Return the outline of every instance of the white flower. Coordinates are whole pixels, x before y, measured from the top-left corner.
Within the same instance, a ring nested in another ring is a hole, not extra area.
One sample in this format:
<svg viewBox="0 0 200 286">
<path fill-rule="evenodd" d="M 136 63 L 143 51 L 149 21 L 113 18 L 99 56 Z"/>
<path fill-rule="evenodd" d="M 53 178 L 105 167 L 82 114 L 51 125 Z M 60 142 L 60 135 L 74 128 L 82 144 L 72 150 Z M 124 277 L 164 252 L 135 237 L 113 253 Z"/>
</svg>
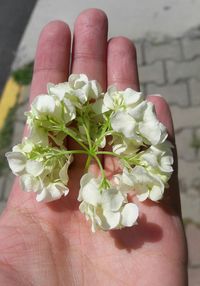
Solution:
<svg viewBox="0 0 200 286">
<path fill-rule="evenodd" d="M 72 161 L 72 157 L 70 156 L 54 157 L 53 154 L 54 149 L 50 149 L 41 145 L 35 145 L 29 140 L 25 138 L 22 144 L 17 145 L 13 147 L 13 152 L 8 152 L 6 155 L 10 167 L 12 171 L 15 175 L 20 176 L 20 180 L 23 190 L 28 192 L 32 191 L 37 193 L 36 200 L 41 201 L 48 202 L 59 198 L 63 195 L 67 195 L 69 191 L 67 186 L 69 178 L 68 175 L 68 168 Z"/>
<path fill-rule="evenodd" d="M 70 87 L 68 82 L 64 82 L 62 83 L 57 84 L 49 83 L 47 85 L 47 90 L 49 95 L 55 96 L 59 98 L 59 100 L 63 100 L 67 92 L 68 93 L 70 91 Z"/>
<path fill-rule="evenodd" d="M 39 202 L 49 202 L 60 199 L 62 196 L 66 196 L 69 192 L 69 191 L 68 187 L 63 184 L 64 183 L 59 182 L 55 182 L 53 183 L 49 183 L 46 187 L 45 185 L 41 188 L 42 190 L 37 194 L 36 199 Z"/>
<path fill-rule="evenodd" d="M 162 174 L 170 176 L 173 170 L 172 163 L 173 165 L 173 156 L 171 148 L 174 146 L 168 141 L 166 141 L 163 143 L 158 145 L 152 146 L 154 145 L 151 146 L 141 154 L 140 159 L 142 164 L 146 166 L 147 169 L 156 174 L 156 173 L 162 175 Z"/>
<path fill-rule="evenodd" d="M 132 139 L 127 139 L 126 137 L 118 135 L 118 136 L 113 135 L 112 149 L 114 153 L 119 154 L 117 155 L 121 155 L 123 154 L 124 156 L 129 155 L 129 156 L 131 155 L 133 156 L 138 152 L 140 145 L 138 142 Z"/>
<path fill-rule="evenodd" d="M 139 123 L 139 131 L 142 136 L 146 139 L 148 144 L 156 145 L 165 141 L 167 137 L 167 134 L 166 127 L 160 122 L 158 120 L 155 113 L 154 106 L 151 102 L 148 102 L 146 110 L 144 111 L 144 115 L 143 119 L 144 120 Z"/>
<path fill-rule="evenodd" d="M 69 84 L 72 89 L 74 89 L 75 93 L 76 96 L 79 97 L 80 101 L 83 103 L 91 99 L 96 99 L 100 97 L 102 92 L 101 87 L 97 81 L 95 80 L 89 80 L 87 76 L 83 74 L 77 75 L 79 74 L 71 74 L 69 78 Z"/>
<path fill-rule="evenodd" d="M 85 174 L 81 180 L 81 187 L 79 195 L 78 200 L 81 201 L 80 207 L 80 211 L 86 215 L 86 218 L 91 220 L 92 224 L 92 229 L 93 233 L 96 229 L 101 229 L 106 230 L 115 229 L 124 227 L 129 226 L 129 227 L 135 224 L 138 217 L 138 209 L 136 205 L 132 203 L 127 203 L 127 199 L 125 194 L 123 194 L 118 190 L 114 188 L 106 189 L 99 190 L 99 187 L 101 179 L 93 177 L 91 174 Z"/>
<path fill-rule="evenodd" d="M 132 117 L 127 113 L 122 111 L 118 111 L 112 115 L 110 121 L 111 121 L 111 125 L 113 130 L 122 134 L 128 139 L 132 139 L 136 141 L 136 142 L 140 142 L 142 141 L 140 136 L 137 135 L 137 123 L 133 117 Z"/>
<path fill-rule="evenodd" d="M 150 173 L 144 168 L 140 166 L 137 166 L 133 168 L 131 172 L 125 169 L 124 168 L 123 173 L 121 177 L 121 182 L 122 186 L 125 185 L 124 188 L 127 191 L 135 190 L 133 191 L 137 194 L 138 200 L 143 201 L 148 198 L 152 200 L 152 201 L 156 201 L 160 200 L 163 196 L 164 192 L 164 184 L 159 177 Z"/>
<path fill-rule="evenodd" d="M 130 88 L 125 89 L 127 90 L 122 91 L 118 91 L 116 87 L 114 86 L 110 86 L 104 96 L 103 103 L 102 112 L 107 112 L 105 111 L 113 110 L 115 111 L 128 109 L 132 108 L 136 106 L 143 100 L 143 96 L 141 92 L 138 92 Z"/>
<path fill-rule="evenodd" d="M 75 110 L 75 108 L 68 99 L 65 99 L 65 98 L 61 101 L 57 98 L 50 95 L 40 95 L 36 97 L 31 106 L 31 110 L 30 111 L 26 113 L 28 117 L 28 123 L 30 126 L 40 124 L 40 126 L 47 126 L 47 127 L 51 125 L 51 120 L 58 123 L 65 124 L 66 124 L 74 119 L 76 115 Z"/>
</svg>

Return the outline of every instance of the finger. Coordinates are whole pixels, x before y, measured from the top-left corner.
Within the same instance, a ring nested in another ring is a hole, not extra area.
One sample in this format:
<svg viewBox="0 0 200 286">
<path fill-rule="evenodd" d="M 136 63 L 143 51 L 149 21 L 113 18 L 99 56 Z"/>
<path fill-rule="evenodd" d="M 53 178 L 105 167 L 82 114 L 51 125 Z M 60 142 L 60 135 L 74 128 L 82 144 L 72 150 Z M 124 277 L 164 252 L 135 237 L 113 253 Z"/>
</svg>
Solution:
<svg viewBox="0 0 200 286">
<path fill-rule="evenodd" d="M 56 83 L 64 81 L 68 78 L 69 70 L 70 49 L 71 41 L 71 37 L 69 28 L 67 24 L 63 22 L 59 21 L 53 21 L 46 25 L 42 31 L 39 39 L 36 53 L 32 83 L 31 88 L 31 102 L 33 98 L 39 94 L 47 92 L 47 83 L 49 82 Z"/>
<path fill-rule="evenodd" d="M 69 72 L 70 49 L 71 43 L 71 37 L 70 30 L 67 24 L 61 21 L 52 21 L 44 27 L 40 35 L 38 42 L 35 59 L 33 76 L 32 81 L 31 87 L 30 104 L 36 96 L 43 93 L 47 93 L 47 82 L 58 83 L 64 81 L 67 79 Z M 24 136 L 28 133 L 27 126 L 25 126 Z"/>
<path fill-rule="evenodd" d="M 94 79 L 98 81 L 104 90 L 106 87 L 106 61 L 107 39 L 107 34 L 108 24 L 107 17 L 103 11 L 96 9 L 90 9 L 81 13 L 78 17 L 75 23 L 74 34 L 72 62 L 72 73 L 83 73 L 87 75 L 90 79 Z M 75 158 L 74 167 L 78 176 L 82 173 L 85 166 L 86 156 L 78 156 L 78 154 Z M 81 148 L 75 142 L 71 141 L 70 148 Z"/>
<path fill-rule="evenodd" d="M 118 37 L 110 40 L 108 44 L 107 61 L 107 76 L 108 86 L 114 85 L 120 90 L 127 89 L 125 88 L 130 87 L 136 90 L 139 90 L 139 84 L 137 64 L 136 51 L 134 44 L 128 39 L 124 37 Z"/>
<path fill-rule="evenodd" d="M 122 37 L 118 37 L 110 40 L 108 44 L 107 61 L 107 78 L 108 86 L 115 85 L 119 90 L 123 90 L 129 87 L 135 90 L 139 90 L 139 84 L 137 64 L 136 54 L 136 50 L 134 45 L 129 39 Z M 109 156 L 104 156 L 104 167 L 108 176 L 112 176 L 116 172 L 118 172 L 119 166 L 116 159 L 113 160 L 113 157 Z M 111 149 L 108 145 L 105 150 Z"/>
<path fill-rule="evenodd" d="M 68 25 L 63 22 L 59 21 L 53 21 L 46 25 L 43 29 L 40 35 L 37 48 L 34 67 L 34 70 L 31 88 L 30 102 L 32 102 L 35 96 L 47 92 L 47 83 L 49 82 L 56 83 L 60 82 L 65 81 L 68 76 L 69 70 L 70 44 L 71 39 L 70 31 Z M 17 200 L 20 196 L 22 200 L 23 193 L 17 194 L 21 190 L 18 186 L 18 181 L 16 181 L 12 198 Z M 26 200 L 26 194 L 24 194 L 24 200 Z M 26 129 L 24 133 L 26 133 Z"/>
<path fill-rule="evenodd" d="M 76 20 L 74 32 L 73 50 L 72 73 L 84 73 L 91 79 L 96 79 L 101 85 L 104 90 L 106 87 L 106 58 L 107 42 L 107 38 L 108 22 L 107 17 L 103 11 L 96 9 L 90 9 L 81 13 Z"/>
</svg>

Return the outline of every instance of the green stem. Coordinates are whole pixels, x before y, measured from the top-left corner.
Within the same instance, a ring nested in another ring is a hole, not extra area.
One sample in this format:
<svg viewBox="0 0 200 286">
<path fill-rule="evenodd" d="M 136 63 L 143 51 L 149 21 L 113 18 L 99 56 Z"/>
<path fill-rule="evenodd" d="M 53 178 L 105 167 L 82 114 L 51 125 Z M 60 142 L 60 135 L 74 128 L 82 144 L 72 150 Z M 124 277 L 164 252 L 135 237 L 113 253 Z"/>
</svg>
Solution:
<svg viewBox="0 0 200 286">
<path fill-rule="evenodd" d="M 66 134 L 68 135 L 81 146 L 84 148 L 82 149 L 84 149 L 88 152 L 89 152 L 88 148 L 78 139 L 68 130 L 70 129 L 68 129 L 64 127 L 63 127 L 61 131 L 62 131 Z"/>
<path fill-rule="evenodd" d="M 93 155 L 93 156 L 97 162 L 98 165 L 101 171 L 103 179 L 104 178 L 106 178 L 104 170 L 100 160 L 96 154 Z"/>
<path fill-rule="evenodd" d="M 71 150 L 67 151 L 61 151 L 60 154 L 88 154 L 88 152 L 83 150 Z"/>
<path fill-rule="evenodd" d="M 90 135 L 86 126 L 85 125 L 84 123 L 83 126 L 83 127 L 85 131 L 88 142 L 89 147 L 90 151 L 92 148 L 92 144 L 91 140 Z"/>
<path fill-rule="evenodd" d="M 119 158 L 123 158 L 124 157 L 113 152 L 105 151 L 99 151 L 95 153 L 98 155 L 109 155 L 114 156 Z"/>
<path fill-rule="evenodd" d="M 88 171 L 88 170 L 92 157 L 93 156 L 89 155 L 88 156 L 85 166 L 85 170 Z"/>
</svg>

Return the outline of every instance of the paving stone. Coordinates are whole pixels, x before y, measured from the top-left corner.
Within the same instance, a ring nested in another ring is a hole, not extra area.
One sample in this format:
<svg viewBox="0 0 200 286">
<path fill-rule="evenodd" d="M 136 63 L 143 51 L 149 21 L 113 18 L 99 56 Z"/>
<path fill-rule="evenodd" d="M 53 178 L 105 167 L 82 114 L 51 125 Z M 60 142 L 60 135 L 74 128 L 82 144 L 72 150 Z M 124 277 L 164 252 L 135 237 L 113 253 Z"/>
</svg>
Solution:
<svg viewBox="0 0 200 286">
<path fill-rule="evenodd" d="M 189 61 L 181 62 L 177 62 L 170 60 L 169 59 L 166 63 L 167 76 L 170 83 L 175 83 L 176 81 L 183 80 L 187 79 L 194 78 L 200 79 L 200 58 Z"/>
<path fill-rule="evenodd" d="M 195 39 L 183 38 L 182 43 L 183 51 L 185 59 L 191 59 L 195 57 L 196 56 L 200 56 L 200 39 L 198 38 Z"/>
<path fill-rule="evenodd" d="M 153 62 L 158 60 L 167 59 L 180 60 L 182 56 L 181 51 L 180 45 L 178 41 L 179 40 L 172 40 L 172 41 L 160 44 L 151 43 L 149 42 L 145 42 L 144 47 L 144 49 L 145 59 L 148 64 L 153 63 Z"/>
<path fill-rule="evenodd" d="M 157 93 L 162 95 L 167 101 L 170 105 L 177 105 L 185 107 L 188 106 L 189 102 L 186 83 L 177 83 L 179 84 L 166 85 L 162 86 L 158 86 L 154 84 L 148 84 L 147 87 L 147 94 L 153 94 Z"/>
<path fill-rule="evenodd" d="M 195 150 L 192 146 L 193 137 L 194 131 L 191 129 L 184 129 L 176 135 L 176 142 L 178 154 L 178 157 L 184 160 L 189 161 L 194 161 L 196 158 L 196 154 Z"/>
<path fill-rule="evenodd" d="M 2 176 L 0 178 L 0 201 L 2 199 L 4 190 L 5 178 L 6 177 Z"/>
<path fill-rule="evenodd" d="M 5 187 L 3 195 L 3 199 L 6 201 L 7 201 L 11 191 L 13 184 L 15 176 L 13 175 L 11 171 L 10 171 L 7 176 L 6 180 Z"/>
<path fill-rule="evenodd" d="M 181 193 L 180 196 L 181 198 L 182 214 L 184 220 L 190 220 L 197 224 L 199 223 L 200 213 L 200 197 L 199 192 L 198 192 L 192 188 L 187 190 L 187 193 Z"/>
<path fill-rule="evenodd" d="M 142 66 L 139 67 L 139 75 L 140 81 L 142 84 L 146 83 L 150 83 L 163 84 L 164 82 L 164 75 L 163 64 L 160 60 L 159 62 L 156 62 L 150 65 L 146 65 Z"/>
<path fill-rule="evenodd" d="M 192 268 L 188 270 L 189 282 L 189 286 L 199 286 L 200 284 L 200 268 Z"/>
<path fill-rule="evenodd" d="M 200 160 L 200 128 L 199 128 L 195 130 L 195 137 L 197 142 L 196 142 L 198 146 L 197 150 L 196 148 L 198 160 Z"/>
<path fill-rule="evenodd" d="M 28 110 L 29 109 L 29 105 L 27 101 L 23 104 L 19 104 L 19 105 L 17 109 L 15 117 L 16 115 L 16 121 L 23 123 L 27 122 L 26 121 L 26 115 L 25 117 L 24 112 Z"/>
<path fill-rule="evenodd" d="M 195 79 L 191 79 L 192 80 L 189 80 L 190 96 L 192 105 L 197 106 L 195 105 L 200 105 L 200 81 Z M 200 50 L 200 47 L 199 48 Z"/>
<path fill-rule="evenodd" d="M 175 131 L 177 131 L 180 129 L 184 128 L 197 127 L 197 128 L 199 127 L 200 117 L 200 110 L 198 106 L 197 107 L 181 108 L 176 106 L 172 106 L 171 109 L 171 111 L 174 123 Z"/>
<path fill-rule="evenodd" d="M 1 215 L 4 209 L 5 209 L 6 203 L 5 201 L 0 201 L 0 213 Z"/>
<path fill-rule="evenodd" d="M 200 265 L 200 228 L 198 227 L 194 224 L 191 223 L 187 225 L 186 230 L 186 234 L 188 246 L 189 254 L 189 263 L 191 266 Z"/>
<path fill-rule="evenodd" d="M 13 146 L 20 143 L 22 139 L 22 137 L 24 130 L 24 123 L 22 122 L 16 121 L 14 126 L 14 130 L 12 142 L 12 146 Z"/>
<path fill-rule="evenodd" d="M 19 100 L 20 103 L 27 102 L 29 98 L 30 92 L 30 88 L 31 86 L 29 85 L 25 85 L 27 86 L 22 86 L 21 89 L 20 93 Z"/>
<path fill-rule="evenodd" d="M 136 48 L 137 56 L 137 63 L 138 65 L 142 65 L 144 62 L 143 53 L 142 55 L 142 50 L 143 46 L 142 48 L 143 42 L 136 41 L 138 42 L 134 42 Z"/>
<path fill-rule="evenodd" d="M 199 181 L 200 175 L 199 177 L 200 171 L 200 162 L 198 159 L 194 162 L 186 161 L 180 158 L 179 158 L 178 162 L 179 168 L 179 180 L 184 187 L 185 185 L 186 192 L 188 191 L 189 193 L 190 188 L 191 188 L 200 194 L 200 192 L 199 185 L 200 187 Z"/>
</svg>

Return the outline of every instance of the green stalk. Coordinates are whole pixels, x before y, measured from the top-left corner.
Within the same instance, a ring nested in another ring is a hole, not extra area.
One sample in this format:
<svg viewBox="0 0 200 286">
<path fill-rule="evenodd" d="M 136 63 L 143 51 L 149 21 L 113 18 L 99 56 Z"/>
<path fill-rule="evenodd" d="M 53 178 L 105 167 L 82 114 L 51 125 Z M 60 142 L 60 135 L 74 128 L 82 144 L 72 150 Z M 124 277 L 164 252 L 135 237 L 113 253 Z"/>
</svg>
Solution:
<svg viewBox="0 0 200 286">
<path fill-rule="evenodd" d="M 74 142 L 75 140 L 79 145 L 83 147 L 83 149 L 84 149 L 88 152 L 89 152 L 88 148 L 78 139 L 66 128 L 64 128 L 66 127 L 62 128 L 61 132 L 62 130 L 65 134 L 69 135 L 73 140 L 74 138 Z"/>
</svg>

